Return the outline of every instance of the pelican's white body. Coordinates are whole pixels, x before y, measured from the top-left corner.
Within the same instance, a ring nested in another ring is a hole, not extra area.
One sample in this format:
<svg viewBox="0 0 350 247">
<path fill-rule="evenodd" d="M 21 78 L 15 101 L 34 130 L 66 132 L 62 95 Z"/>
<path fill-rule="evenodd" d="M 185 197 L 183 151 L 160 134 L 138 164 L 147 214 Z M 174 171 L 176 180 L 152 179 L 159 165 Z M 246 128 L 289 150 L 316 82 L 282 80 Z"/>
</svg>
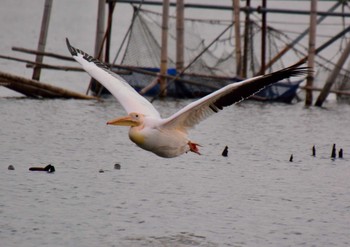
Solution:
<svg viewBox="0 0 350 247">
<path fill-rule="evenodd" d="M 131 127 L 129 131 L 129 137 L 131 141 L 132 141 L 140 147 L 146 150 L 154 153 L 159 156 L 166 158 L 170 158 L 178 156 L 186 152 L 191 151 L 188 144 L 189 140 L 186 133 L 175 128 L 162 128 L 159 120 L 157 119 L 144 117 L 144 126 Z"/>
</svg>

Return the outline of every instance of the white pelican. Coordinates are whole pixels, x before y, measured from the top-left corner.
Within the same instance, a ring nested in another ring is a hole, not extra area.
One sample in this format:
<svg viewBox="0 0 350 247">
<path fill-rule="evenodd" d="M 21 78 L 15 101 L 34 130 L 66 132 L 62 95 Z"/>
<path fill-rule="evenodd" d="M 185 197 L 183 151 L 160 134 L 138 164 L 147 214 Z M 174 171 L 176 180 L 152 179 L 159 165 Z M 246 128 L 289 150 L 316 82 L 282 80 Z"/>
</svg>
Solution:
<svg viewBox="0 0 350 247">
<path fill-rule="evenodd" d="M 268 74 L 251 78 L 237 83 L 230 84 L 206 96 L 191 103 L 168 118 L 161 118 L 159 113 L 149 101 L 138 93 L 122 78 L 110 70 L 106 65 L 84 52 L 70 45 L 68 39 L 66 39 L 68 49 L 75 60 L 82 65 L 83 69 L 92 77 L 98 81 L 112 93 L 129 115 L 114 119 L 106 123 L 110 125 L 130 126 L 129 137 L 136 145 L 161 157 L 168 158 L 179 156 L 189 151 L 200 154 L 198 148 L 199 144 L 188 139 L 188 130 L 192 128 L 200 122 L 211 115 L 220 111 L 225 107 L 241 101 L 259 91 L 269 85 L 289 77 L 306 74 L 309 68 L 298 68 L 299 64 Z"/>
</svg>

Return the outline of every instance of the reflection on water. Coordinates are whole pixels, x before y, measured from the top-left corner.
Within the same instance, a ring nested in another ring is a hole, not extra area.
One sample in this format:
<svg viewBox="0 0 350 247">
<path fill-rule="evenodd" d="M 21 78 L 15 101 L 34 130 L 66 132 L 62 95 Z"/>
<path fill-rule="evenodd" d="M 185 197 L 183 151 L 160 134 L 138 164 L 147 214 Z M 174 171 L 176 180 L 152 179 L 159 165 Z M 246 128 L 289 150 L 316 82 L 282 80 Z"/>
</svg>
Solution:
<svg viewBox="0 0 350 247">
<path fill-rule="evenodd" d="M 199 125 L 191 133 L 191 138 L 202 145 L 201 156 L 191 153 L 172 159 L 164 159 L 138 148 L 128 139 L 127 128 L 106 126 L 109 119 L 125 114 L 123 110 L 111 99 L 101 102 L 66 100 L 45 100 L 7 99 L 1 98 L 0 103 L 1 168 L 0 177 L 0 236 L 2 246 L 206 246 L 348 246 L 350 241 L 348 230 L 350 226 L 350 171 L 349 156 L 350 145 L 349 126 L 350 108 L 346 105 L 339 105 L 325 109 L 304 109 L 302 105 L 263 104 L 251 102 L 228 108 Z M 156 106 L 164 116 L 171 114 L 190 101 L 155 101 Z M 50 163 L 55 166 L 56 172 L 52 174 L 27 171 L 30 166 L 44 166 Z M 330 160 L 332 143 L 344 149 L 344 159 Z M 227 144 L 229 148 L 228 157 L 222 157 L 221 152 Z M 311 147 L 316 144 L 317 158 L 311 157 Z M 122 165 L 120 170 L 113 169 L 116 162 Z M 14 165 L 15 171 L 7 170 L 8 165 Z M 291 153 L 294 157 L 294 162 L 288 162 Z M 99 173 L 100 168 L 106 172 Z"/>
</svg>

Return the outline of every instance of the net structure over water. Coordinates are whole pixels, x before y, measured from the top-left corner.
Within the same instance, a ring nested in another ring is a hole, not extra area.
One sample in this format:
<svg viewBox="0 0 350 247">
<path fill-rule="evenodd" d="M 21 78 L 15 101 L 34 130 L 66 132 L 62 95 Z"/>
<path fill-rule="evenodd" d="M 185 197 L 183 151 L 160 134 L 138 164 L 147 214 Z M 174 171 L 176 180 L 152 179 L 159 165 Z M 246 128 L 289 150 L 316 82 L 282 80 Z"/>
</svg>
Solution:
<svg viewBox="0 0 350 247">
<path fill-rule="evenodd" d="M 199 83 L 190 83 L 178 81 L 170 81 L 167 92 L 175 92 L 176 97 L 193 97 L 202 96 L 211 92 L 215 89 L 239 80 L 236 69 L 236 49 L 234 40 L 234 27 L 231 20 L 210 20 L 185 18 L 184 25 L 184 61 L 185 67 L 190 64 L 181 78 Z M 161 36 L 162 14 L 155 12 L 135 7 L 132 24 L 129 31 L 124 53 L 121 59 L 121 64 L 129 66 L 141 67 L 154 72 L 159 72 L 161 49 Z M 251 19 L 248 26 L 241 22 L 241 42 L 244 55 L 243 61 L 247 77 L 251 77 L 259 73 L 261 66 L 261 40 L 262 30 L 258 22 Z M 283 48 L 292 43 L 292 39 L 282 32 L 268 25 L 266 37 L 266 62 L 271 61 Z M 278 59 L 274 64 L 266 69 L 266 73 L 281 69 L 307 56 L 307 48 L 297 42 L 282 59 Z M 175 70 L 176 59 L 176 20 L 175 16 L 169 16 L 168 32 L 168 74 L 175 76 L 180 72 Z M 263 91 L 261 96 L 270 99 L 283 95 L 292 88 L 295 92 L 301 81 L 288 81 L 283 82 L 283 86 L 273 86 Z M 148 75 L 134 72 L 123 76 L 134 88 L 141 89 L 153 81 L 155 75 Z M 321 56 L 316 56 L 317 69 L 316 78 L 323 82 L 335 64 Z M 342 70 L 337 79 L 336 88 L 346 88 L 350 83 L 349 71 Z M 212 40 L 217 40 L 212 44 Z"/>
</svg>

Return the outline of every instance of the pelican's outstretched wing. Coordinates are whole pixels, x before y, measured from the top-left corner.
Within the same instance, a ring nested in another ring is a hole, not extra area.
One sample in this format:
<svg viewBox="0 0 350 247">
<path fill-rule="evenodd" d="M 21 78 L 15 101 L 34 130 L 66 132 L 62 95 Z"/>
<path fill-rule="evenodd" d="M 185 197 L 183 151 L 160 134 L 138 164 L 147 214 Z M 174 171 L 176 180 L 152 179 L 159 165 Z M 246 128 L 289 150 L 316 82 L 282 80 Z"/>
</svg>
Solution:
<svg viewBox="0 0 350 247">
<path fill-rule="evenodd" d="M 306 67 L 298 68 L 300 64 L 296 64 L 287 68 L 268 74 L 251 78 L 237 83 L 233 83 L 226 86 L 188 105 L 165 120 L 162 127 L 174 127 L 185 131 L 193 127 L 201 121 L 213 114 L 216 113 L 224 107 L 237 103 L 253 95 L 269 85 L 290 77 L 307 74 L 310 69 Z"/>
<path fill-rule="evenodd" d="M 68 39 L 66 39 L 67 46 L 71 54 L 76 61 L 81 64 L 84 70 L 92 77 L 101 83 L 104 87 L 108 89 L 120 103 L 127 112 L 128 114 L 132 112 L 142 113 L 142 114 L 155 117 L 160 117 L 159 113 L 148 100 L 143 97 L 139 94 L 122 78 L 113 72 L 104 64 L 99 61 L 88 54 L 78 49 L 71 46 Z"/>
</svg>

